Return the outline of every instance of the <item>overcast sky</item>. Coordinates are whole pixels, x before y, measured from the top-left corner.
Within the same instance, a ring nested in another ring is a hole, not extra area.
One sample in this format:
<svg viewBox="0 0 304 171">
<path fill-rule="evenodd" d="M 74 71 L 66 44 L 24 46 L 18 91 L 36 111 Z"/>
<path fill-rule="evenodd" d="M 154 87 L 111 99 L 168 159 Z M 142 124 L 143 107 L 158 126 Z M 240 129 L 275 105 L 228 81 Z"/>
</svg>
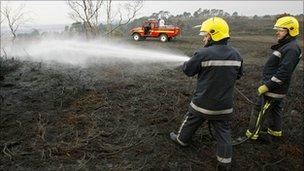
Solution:
<svg viewBox="0 0 304 171">
<path fill-rule="evenodd" d="M 271 1 L 144 1 L 144 5 L 143 7 L 137 16 L 137 18 L 143 16 L 148 16 L 155 12 L 162 10 L 169 11 L 172 15 L 180 14 L 186 11 L 192 13 L 199 8 L 206 9 L 221 9 L 231 14 L 235 11 L 240 15 L 252 16 L 256 14 L 258 15 L 273 14 L 277 14 L 286 12 L 292 14 L 299 14 L 303 13 L 303 1 L 292 1 L 275 0 Z M 70 11 L 65 1 L 14 1 L 8 3 L 14 8 L 21 4 L 25 4 L 25 10 L 30 11 L 30 15 L 32 19 L 31 24 L 40 24 L 44 25 L 55 24 L 70 24 L 74 21 L 69 18 L 68 13 Z M 1 0 L 1 9 L 7 2 Z M 115 1 L 115 4 L 129 2 L 127 1 Z"/>
</svg>

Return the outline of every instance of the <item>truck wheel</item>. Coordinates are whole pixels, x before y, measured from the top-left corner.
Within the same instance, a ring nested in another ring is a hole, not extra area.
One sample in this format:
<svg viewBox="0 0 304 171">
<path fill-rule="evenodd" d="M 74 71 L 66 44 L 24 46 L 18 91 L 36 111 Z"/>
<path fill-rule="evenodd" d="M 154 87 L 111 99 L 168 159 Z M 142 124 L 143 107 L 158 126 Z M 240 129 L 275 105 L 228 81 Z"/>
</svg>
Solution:
<svg viewBox="0 0 304 171">
<path fill-rule="evenodd" d="M 141 40 L 141 36 L 137 33 L 133 34 L 133 38 L 136 42 L 137 41 Z"/>
<path fill-rule="evenodd" d="M 161 34 L 160 37 L 160 41 L 163 42 L 167 42 L 168 40 L 168 36 L 165 34 Z"/>
</svg>

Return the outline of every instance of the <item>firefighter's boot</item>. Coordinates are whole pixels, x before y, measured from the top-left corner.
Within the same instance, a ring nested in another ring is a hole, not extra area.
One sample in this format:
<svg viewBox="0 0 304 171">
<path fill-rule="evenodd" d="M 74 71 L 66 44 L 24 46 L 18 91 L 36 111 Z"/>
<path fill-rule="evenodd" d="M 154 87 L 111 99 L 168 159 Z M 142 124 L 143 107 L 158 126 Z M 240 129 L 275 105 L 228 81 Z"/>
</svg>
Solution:
<svg viewBox="0 0 304 171">
<path fill-rule="evenodd" d="M 271 136 L 266 133 L 265 133 L 261 131 L 258 138 L 257 139 L 258 142 L 265 144 L 271 144 L 272 140 L 271 141 Z"/>
<path fill-rule="evenodd" d="M 230 171 L 231 169 L 231 163 L 226 163 L 218 162 L 217 164 L 216 171 Z"/>
<path fill-rule="evenodd" d="M 178 138 L 177 134 L 176 134 L 173 132 L 171 132 L 170 135 L 170 139 L 172 140 L 179 145 L 184 147 L 188 146 L 188 144 L 181 142 Z"/>
</svg>

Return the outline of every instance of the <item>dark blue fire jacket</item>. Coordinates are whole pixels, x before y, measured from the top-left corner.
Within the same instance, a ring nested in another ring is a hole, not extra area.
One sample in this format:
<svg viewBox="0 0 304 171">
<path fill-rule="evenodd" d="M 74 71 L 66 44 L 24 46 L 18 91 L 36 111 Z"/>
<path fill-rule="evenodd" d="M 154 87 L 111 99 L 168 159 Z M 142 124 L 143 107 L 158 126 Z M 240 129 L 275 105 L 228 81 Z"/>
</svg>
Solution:
<svg viewBox="0 0 304 171">
<path fill-rule="evenodd" d="M 235 83 L 235 81 L 241 77 L 243 73 L 243 61 L 238 51 L 233 48 L 227 44 L 227 40 L 221 41 L 209 46 L 201 48 L 195 52 L 193 56 L 189 60 L 184 63 L 183 68 L 184 73 L 188 76 L 193 76 L 197 75 L 197 87 L 189 107 L 189 111 L 195 113 L 203 114 L 208 119 L 230 119 L 233 111 L 233 94 Z"/>
<path fill-rule="evenodd" d="M 263 78 L 262 82 L 268 87 L 269 91 L 264 95 L 274 98 L 281 98 L 285 97 L 288 91 L 292 74 L 300 60 L 301 56 L 302 58 L 301 50 L 295 38 L 293 37 L 289 37 L 284 40 L 278 44 L 271 47 L 274 51 L 273 52 L 266 63 L 263 70 Z"/>
</svg>

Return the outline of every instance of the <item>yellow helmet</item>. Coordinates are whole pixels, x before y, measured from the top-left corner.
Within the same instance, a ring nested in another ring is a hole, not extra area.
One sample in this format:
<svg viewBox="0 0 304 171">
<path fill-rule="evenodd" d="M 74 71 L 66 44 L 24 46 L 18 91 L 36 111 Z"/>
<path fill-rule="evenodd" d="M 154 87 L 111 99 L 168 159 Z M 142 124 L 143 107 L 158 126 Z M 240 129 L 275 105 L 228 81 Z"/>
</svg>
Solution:
<svg viewBox="0 0 304 171">
<path fill-rule="evenodd" d="M 282 17 L 277 20 L 275 24 L 273 29 L 277 29 L 284 28 L 289 30 L 289 32 L 290 36 L 294 36 L 293 37 L 298 35 L 299 33 L 299 24 L 297 19 L 291 16 L 284 16 L 286 17 Z"/>
<path fill-rule="evenodd" d="M 204 35 L 204 31 L 205 33 L 209 33 L 211 36 L 212 40 L 217 41 L 224 39 L 229 37 L 229 27 L 225 20 L 221 18 L 217 17 L 213 17 L 208 19 L 202 23 L 200 31 L 201 32 L 200 35 Z"/>
</svg>

